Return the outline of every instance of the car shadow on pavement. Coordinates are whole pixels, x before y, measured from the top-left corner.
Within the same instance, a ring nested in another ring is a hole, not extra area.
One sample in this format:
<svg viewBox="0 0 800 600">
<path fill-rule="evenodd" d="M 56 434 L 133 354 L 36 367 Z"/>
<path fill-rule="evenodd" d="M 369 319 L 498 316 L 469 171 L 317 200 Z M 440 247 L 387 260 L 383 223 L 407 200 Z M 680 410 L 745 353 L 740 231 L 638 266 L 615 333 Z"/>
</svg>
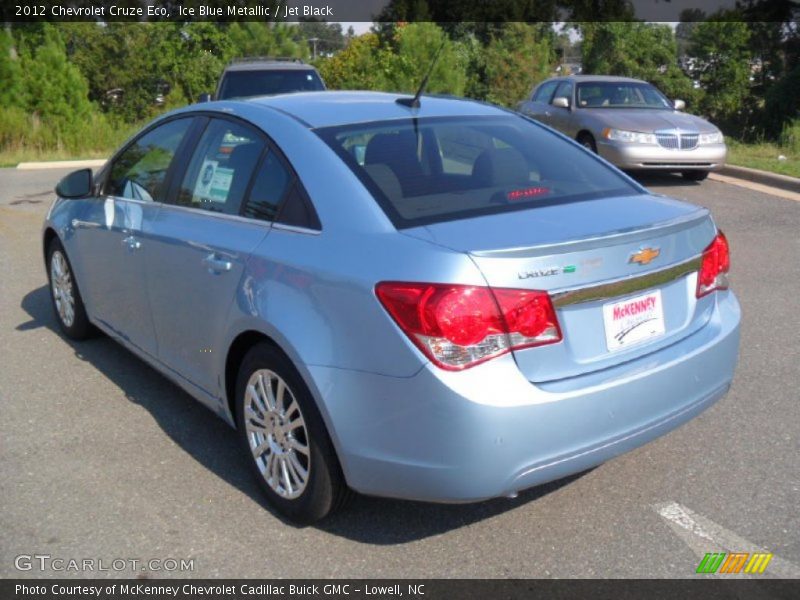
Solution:
<svg viewBox="0 0 800 600">
<path fill-rule="evenodd" d="M 246 465 L 234 430 L 173 383 L 110 338 L 101 335 L 96 338 L 77 343 L 61 338 L 73 347 L 76 357 L 88 362 L 122 390 L 128 400 L 147 410 L 165 433 L 195 460 L 235 488 L 250 497 L 277 518 L 290 525 L 269 507 Z M 315 526 L 325 532 L 363 543 L 382 545 L 401 544 L 441 534 L 518 508 L 550 493 L 582 476 L 579 474 L 522 492 L 514 499 L 502 498 L 471 504 L 449 505 L 377 498 L 356 495 L 348 507 Z M 21 305 L 31 319 L 17 326 L 18 332 L 44 327 L 60 335 L 46 285 L 29 292 L 23 299 Z"/>
<path fill-rule="evenodd" d="M 648 188 L 652 186 L 661 187 L 695 187 L 700 185 L 704 182 L 693 181 L 685 179 L 680 174 L 657 172 L 659 171 L 636 171 L 626 173 L 640 184 Z"/>
</svg>

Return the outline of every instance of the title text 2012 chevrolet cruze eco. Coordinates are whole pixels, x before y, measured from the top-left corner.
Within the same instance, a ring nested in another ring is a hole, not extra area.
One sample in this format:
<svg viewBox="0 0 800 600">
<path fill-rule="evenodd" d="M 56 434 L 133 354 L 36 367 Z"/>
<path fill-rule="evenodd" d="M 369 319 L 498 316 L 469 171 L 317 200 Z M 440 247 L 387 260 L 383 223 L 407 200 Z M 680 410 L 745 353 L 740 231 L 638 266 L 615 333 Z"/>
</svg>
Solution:
<svg viewBox="0 0 800 600">
<path fill-rule="evenodd" d="M 63 333 L 80 340 L 97 328 L 120 342 L 237 428 L 250 465 L 272 506 L 293 520 L 309 522 L 331 513 L 354 490 L 367 494 L 431 501 L 466 502 L 501 496 L 588 469 L 681 425 L 721 397 L 731 384 L 738 351 L 740 308 L 728 286 L 729 246 L 706 210 L 651 193 L 592 153 L 528 118 L 480 103 L 423 96 L 419 108 L 392 94 L 327 91 L 193 105 L 159 118 L 123 146 L 96 175 L 85 169 L 63 178 L 43 228 L 43 242 L 53 302 Z"/>
</svg>

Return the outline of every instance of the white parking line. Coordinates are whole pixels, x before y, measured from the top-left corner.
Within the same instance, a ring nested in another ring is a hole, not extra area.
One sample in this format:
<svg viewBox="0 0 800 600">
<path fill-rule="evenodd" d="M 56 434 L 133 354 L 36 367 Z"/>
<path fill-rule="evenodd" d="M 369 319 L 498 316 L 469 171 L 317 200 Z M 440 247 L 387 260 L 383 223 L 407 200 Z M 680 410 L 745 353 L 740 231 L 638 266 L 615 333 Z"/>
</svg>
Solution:
<svg viewBox="0 0 800 600">
<path fill-rule="evenodd" d="M 767 194 L 796 201 L 800 201 L 800 193 L 798 193 L 762 184 L 717 173 L 710 173 L 709 178 L 713 180 L 737 186 Z"/>
<path fill-rule="evenodd" d="M 679 538 L 681 538 L 701 560 L 707 553 L 724 551 L 731 552 L 765 553 L 769 551 L 728 530 L 707 518 L 696 513 L 676 502 L 666 502 L 653 507 L 659 515 L 665 519 Z M 767 575 L 780 578 L 800 578 L 800 567 L 780 557 L 773 555 L 766 571 Z M 738 577 L 748 577 L 743 572 Z"/>
</svg>

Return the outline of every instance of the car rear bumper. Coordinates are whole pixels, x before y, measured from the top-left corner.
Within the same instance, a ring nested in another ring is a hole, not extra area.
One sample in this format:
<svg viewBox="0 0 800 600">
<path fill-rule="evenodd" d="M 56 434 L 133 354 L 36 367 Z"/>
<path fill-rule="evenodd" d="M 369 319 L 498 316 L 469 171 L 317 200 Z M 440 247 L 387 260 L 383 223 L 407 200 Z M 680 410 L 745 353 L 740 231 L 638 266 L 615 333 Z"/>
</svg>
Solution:
<svg viewBox="0 0 800 600">
<path fill-rule="evenodd" d="M 648 442 L 690 420 L 721 397 L 731 384 L 738 353 L 740 308 L 732 292 L 717 292 L 716 308 L 707 326 L 671 346 L 609 369 L 536 386 L 525 379 L 510 354 L 463 372 L 446 372 L 428 364 L 413 377 L 401 378 L 323 367 L 309 368 L 320 398 L 324 397 L 324 410 L 348 483 L 361 493 L 429 501 L 466 502 L 513 494 L 520 490 L 580 472 Z"/>
<path fill-rule="evenodd" d="M 648 169 L 675 171 L 680 170 L 701 170 L 712 171 L 721 169 L 725 164 L 727 153 L 727 149 L 724 143 L 697 147 L 691 150 L 672 150 L 653 145 L 646 145 L 632 144 L 624 145 L 600 140 L 597 144 L 599 154 L 608 161 L 622 169 Z"/>
</svg>

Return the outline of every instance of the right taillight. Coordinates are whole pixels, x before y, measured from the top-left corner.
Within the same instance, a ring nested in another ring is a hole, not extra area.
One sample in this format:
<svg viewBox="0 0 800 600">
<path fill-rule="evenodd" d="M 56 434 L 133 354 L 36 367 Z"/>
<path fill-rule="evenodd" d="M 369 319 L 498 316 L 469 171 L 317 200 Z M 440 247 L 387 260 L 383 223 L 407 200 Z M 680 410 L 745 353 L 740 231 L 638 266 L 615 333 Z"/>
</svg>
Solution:
<svg viewBox="0 0 800 600">
<path fill-rule="evenodd" d="M 540 291 L 509 289 L 496 289 L 480 286 L 395 282 L 381 282 L 376 287 L 376 294 L 382 304 L 407 336 L 438 366 L 452 371 L 470 367 L 516 349 L 561 341 L 561 334 L 555 312 L 548 293 Z"/>
<path fill-rule="evenodd" d="M 728 274 L 730 267 L 730 258 L 728 242 L 724 234 L 720 231 L 702 254 L 702 261 L 698 276 L 696 297 L 699 298 L 717 290 L 728 288 Z"/>
</svg>

